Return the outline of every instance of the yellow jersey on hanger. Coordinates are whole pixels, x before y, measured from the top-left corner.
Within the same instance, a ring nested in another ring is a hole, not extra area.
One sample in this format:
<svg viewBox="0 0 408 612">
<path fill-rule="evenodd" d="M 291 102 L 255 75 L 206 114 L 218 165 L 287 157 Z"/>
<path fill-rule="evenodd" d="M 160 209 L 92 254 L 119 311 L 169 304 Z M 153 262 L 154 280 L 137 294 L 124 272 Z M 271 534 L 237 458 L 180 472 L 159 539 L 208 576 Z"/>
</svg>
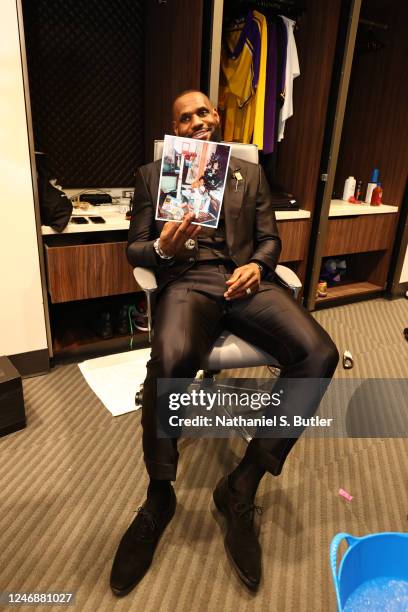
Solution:
<svg viewBox="0 0 408 612">
<path fill-rule="evenodd" d="M 267 51 L 267 22 L 265 16 L 257 11 L 253 11 L 254 18 L 258 21 L 261 33 L 261 44 L 260 63 L 258 84 L 256 94 L 254 125 L 254 129 L 252 142 L 258 146 L 259 150 L 263 150 L 264 115 L 266 79 Z"/>
<path fill-rule="evenodd" d="M 267 26 L 265 17 L 256 11 L 250 11 L 245 21 L 234 23 L 225 35 L 221 59 L 222 79 L 220 87 L 219 106 L 223 110 L 224 128 L 224 140 L 248 143 L 252 140 L 261 150 L 263 146 L 263 127 L 266 73 L 267 45 Z"/>
</svg>

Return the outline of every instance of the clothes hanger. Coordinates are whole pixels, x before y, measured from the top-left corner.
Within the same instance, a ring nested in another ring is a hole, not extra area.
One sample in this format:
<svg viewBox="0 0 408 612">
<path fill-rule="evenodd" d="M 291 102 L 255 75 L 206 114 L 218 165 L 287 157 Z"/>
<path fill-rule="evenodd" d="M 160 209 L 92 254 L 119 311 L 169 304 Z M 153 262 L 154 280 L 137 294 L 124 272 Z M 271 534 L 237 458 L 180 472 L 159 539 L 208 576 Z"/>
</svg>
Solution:
<svg viewBox="0 0 408 612">
<path fill-rule="evenodd" d="M 283 14 L 288 17 L 296 20 L 306 9 L 306 0 L 226 0 L 224 7 L 224 18 L 227 24 L 237 18 L 244 18 L 250 10 L 257 10 L 262 13 L 268 12 L 268 16 L 277 16 Z"/>
<path fill-rule="evenodd" d="M 387 30 L 389 25 L 371 21 L 364 19 L 359 19 L 359 26 L 356 40 L 358 53 L 361 54 L 380 51 L 386 46 L 384 42 L 381 41 L 374 30 L 378 29 Z"/>
</svg>

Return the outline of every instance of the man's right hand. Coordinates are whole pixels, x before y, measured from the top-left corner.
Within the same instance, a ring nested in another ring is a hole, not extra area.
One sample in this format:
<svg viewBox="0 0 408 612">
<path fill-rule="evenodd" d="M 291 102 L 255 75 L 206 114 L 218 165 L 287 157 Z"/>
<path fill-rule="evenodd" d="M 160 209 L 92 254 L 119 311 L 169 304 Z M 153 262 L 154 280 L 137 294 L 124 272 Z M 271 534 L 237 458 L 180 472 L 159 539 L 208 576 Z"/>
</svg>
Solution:
<svg viewBox="0 0 408 612">
<path fill-rule="evenodd" d="M 197 225 L 192 225 L 192 221 L 194 221 L 195 217 L 194 213 L 189 213 L 184 218 L 182 222 L 178 223 L 173 221 L 169 221 L 165 223 L 159 238 L 160 247 L 165 254 L 169 256 L 173 256 L 183 249 L 186 240 L 195 238 L 201 229 L 201 226 Z"/>
</svg>

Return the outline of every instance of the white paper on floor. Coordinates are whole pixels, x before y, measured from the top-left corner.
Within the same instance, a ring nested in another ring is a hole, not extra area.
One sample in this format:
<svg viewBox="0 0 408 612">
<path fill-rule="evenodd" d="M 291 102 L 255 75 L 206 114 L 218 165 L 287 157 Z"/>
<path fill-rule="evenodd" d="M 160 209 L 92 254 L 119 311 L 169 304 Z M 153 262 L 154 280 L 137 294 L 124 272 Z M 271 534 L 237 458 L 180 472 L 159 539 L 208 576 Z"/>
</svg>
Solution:
<svg viewBox="0 0 408 612">
<path fill-rule="evenodd" d="M 114 417 L 137 409 L 141 406 L 135 406 L 135 394 L 146 375 L 146 365 L 150 357 L 150 348 L 130 351 L 87 360 L 78 365 L 87 383 Z"/>
</svg>

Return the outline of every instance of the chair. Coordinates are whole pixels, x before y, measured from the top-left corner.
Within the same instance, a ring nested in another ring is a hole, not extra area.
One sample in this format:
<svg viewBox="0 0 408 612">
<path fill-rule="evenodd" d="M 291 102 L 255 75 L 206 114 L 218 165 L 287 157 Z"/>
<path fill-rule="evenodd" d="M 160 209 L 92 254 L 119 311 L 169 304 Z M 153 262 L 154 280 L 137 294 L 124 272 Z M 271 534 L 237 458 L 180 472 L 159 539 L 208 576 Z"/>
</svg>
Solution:
<svg viewBox="0 0 408 612">
<path fill-rule="evenodd" d="M 203 357 L 202 369 L 207 372 L 217 371 L 225 369 L 262 366 L 268 366 L 280 368 L 278 361 L 270 354 L 227 331 L 223 331 L 214 344 L 209 354 Z M 135 267 L 133 273 L 138 284 L 146 294 L 147 301 L 148 317 L 149 342 L 151 338 L 152 321 L 151 304 L 151 295 L 157 288 L 155 274 L 148 268 Z M 290 269 L 279 264 L 276 268 L 276 275 L 279 279 L 293 294 L 294 298 L 298 297 L 302 285 L 296 274 Z M 231 143 L 231 154 L 240 159 L 258 164 L 258 149 L 256 145 L 235 143 Z M 158 161 L 162 157 L 163 140 L 156 140 L 154 144 L 154 159 Z"/>
</svg>

